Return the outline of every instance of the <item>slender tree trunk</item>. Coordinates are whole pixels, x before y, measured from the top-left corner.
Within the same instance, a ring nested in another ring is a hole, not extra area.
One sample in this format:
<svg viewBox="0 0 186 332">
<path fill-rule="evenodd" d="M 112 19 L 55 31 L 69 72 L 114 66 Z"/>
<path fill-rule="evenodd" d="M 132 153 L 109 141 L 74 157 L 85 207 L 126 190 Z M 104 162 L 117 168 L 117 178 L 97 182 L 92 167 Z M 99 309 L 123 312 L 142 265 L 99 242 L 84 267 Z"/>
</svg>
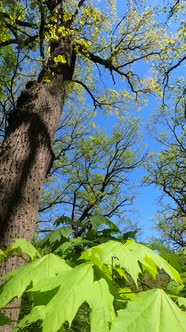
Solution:
<svg viewBox="0 0 186 332">
<path fill-rule="evenodd" d="M 50 83 L 45 83 L 45 73 L 48 71 L 42 71 L 39 76 L 37 83 L 25 85 L 27 88 L 23 91 L 17 101 L 16 109 L 12 113 L 7 130 L 6 136 L 0 151 L 0 248 L 5 249 L 17 238 L 24 238 L 31 241 L 33 237 L 43 183 L 53 160 L 53 154 L 51 144 L 51 140 L 55 133 L 65 98 L 66 86 L 65 81 L 71 80 L 73 74 L 75 61 L 73 53 L 73 48 L 69 39 L 61 39 L 53 48 L 53 53 L 51 57 L 61 54 L 65 57 L 67 63 L 56 66 Z M 8 261 L 4 261 L 0 268 L 0 276 L 24 264 L 22 261 L 16 257 L 12 257 Z M 11 318 L 18 319 L 18 310 L 11 311 Z M 12 330 L 4 327 L 0 331 L 6 332 Z M 51 73 L 50 66 L 53 65 L 51 59 L 48 67 Z"/>
</svg>

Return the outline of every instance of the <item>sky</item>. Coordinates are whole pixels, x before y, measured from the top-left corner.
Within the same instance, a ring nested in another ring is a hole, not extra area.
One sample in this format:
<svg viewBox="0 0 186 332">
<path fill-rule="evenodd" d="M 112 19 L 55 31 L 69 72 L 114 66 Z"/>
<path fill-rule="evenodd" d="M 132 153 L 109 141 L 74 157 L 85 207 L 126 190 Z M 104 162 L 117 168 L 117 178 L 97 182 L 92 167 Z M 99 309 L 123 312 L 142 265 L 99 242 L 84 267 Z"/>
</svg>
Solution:
<svg viewBox="0 0 186 332">
<path fill-rule="evenodd" d="M 161 196 L 162 192 L 157 187 L 153 186 L 142 186 L 140 181 L 146 173 L 144 168 L 140 166 L 131 176 L 131 180 L 138 180 L 138 185 L 136 189 L 136 198 L 134 206 L 135 212 L 130 214 L 135 218 L 132 221 L 136 222 L 139 228 L 141 228 L 140 237 L 140 241 L 146 241 L 152 237 L 157 235 L 158 237 L 158 232 L 154 230 L 154 223 L 152 220 L 155 216 L 158 210 L 159 206 L 159 200 Z M 157 106 L 157 102 L 155 98 L 151 95 L 148 99 L 148 104 L 143 105 L 140 110 L 131 109 L 131 114 L 136 115 L 141 117 L 141 123 L 142 142 L 144 146 L 143 152 L 145 153 L 150 150 L 156 152 L 160 151 L 161 147 L 147 129 L 147 123 L 149 122 L 152 112 L 156 110 Z M 106 132 L 110 135 L 112 133 L 112 129 L 115 124 L 116 117 L 114 115 L 110 116 L 110 115 L 107 116 L 102 112 L 98 110 L 96 118 L 94 118 L 94 122 L 101 128 L 105 128 Z M 137 70 L 142 73 L 144 78 L 148 77 L 151 73 L 147 64 L 139 63 Z M 117 4 L 118 14 L 121 18 L 124 11 L 125 3 L 127 3 L 123 0 L 117 0 Z M 112 87 L 113 83 L 111 77 L 104 83 L 108 87 Z M 120 80 L 116 74 L 117 85 L 118 89 L 122 89 L 122 84 Z M 153 5 L 161 4 L 162 1 L 158 0 L 157 1 L 153 1 Z M 169 32 L 173 29 L 174 31 L 174 26 L 168 26 Z M 181 71 L 179 68 L 176 72 L 176 75 L 180 75 Z M 91 98 L 87 97 L 87 101 L 92 104 Z M 151 1 L 146 1 L 147 5 L 148 3 L 152 4 Z M 103 5 L 104 1 L 99 2 Z"/>
<path fill-rule="evenodd" d="M 142 185 L 141 181 L 143 176 L 147 174 L 144 167 L 140 167 L 133 171 L 129 177 L 133 181 L 137 181 L 138 185 L 135 190 L 136 194 L 135 202 L 132 208 L 134 208 L 134 222 L 137 222 L 139 228 L 141 228 L 140 235 L 140 240 L 145 240 L 149 239 L 153 236 L 158 235 L 158 232 L 153 229 L 153 223 L 152 218 L 154 218 L 157 212 L 158 208 L 158 200 L 162 192 L 155 186 Z M 144 123 L 141 127 L 142 133 L 142 144 L 145 145 L 143 150 L 144 154 L 150 150 L 157 151 L 161 148 L 150 135 L 146 127 L 148 121 L 151 114 L 151 109 L 147 106 L 143 109 L 142 109 L 139 115 L 142 117 Z M 115 124 L 115 120 L 114 116 L 109 116 L 107 117 L 99 112 L 95 121 L 96 125 L 100 126 L 100 128 L 104 128 L 108 134 L 108 135 L 112 133 L 112 129 Z"/>
<path fill-rule="evenodd" d="M 155 217 L 159 207 L 160 200 L 162 196 L 162 192 L 157 186 L 153 185 L 140 185 L 140 180 L 143 176 L 147 174 L 144 168 L 140 166 L 134 173 L 131 177 L 139 181 L 139 185 L 136 191 L 137 193 L 134 206 L 136 212 L 134 215 L 139 227 L 141 228 L 140 237 L 141 240 L 147 240 L 155 236 L 159 236 L 158 231 L 154 229 L 155 223 Z M 141 127 L 142 137 L 142 142 L 145 146 L 144 149 L 144 153 L 148 151 L 158 152 L 161 151 L 162 147 L 154 138 L 147 129 L 147 124 L 149 123 L 152 113 L 156 112 L 157 104 L 157 99 L 152 96 L 148 98 L 148 104 L 141 108 L 140 112 L 137 112 L 137 115 L 140 115 L 142 123 Z M 112 131 L 112 129 L 115 120 L 114 117 L 106 117 L 99 112 L 95 121 L 98 126 L 102 127 L 103 125 L 109 135 Z M 117 13 L 119 17 L 122 17 L 125 7 L 125 1 L 117 0 Z M 143 72 L 144 78 L 149 76 L 150 71 L 147 69 L 147 65 L 140 63 L 138 67 L 139 72 Z M 167 23 L 167 29 L 168 33 L 174 32 L 176 23 L 172 22 L 171 24 Z M 174 74 L 176 76 L 180 75 L 186 77 L 185 73 L 183 72 L 183 68 L 177 68 Z M 158 0 L 153 1 L 154 6 L 159 4 L 162 5 L 162 1 Z M 165 201 L 169 202 L 169 198 L 165 197 Z M 146 4 L 152 4 L 152 2 L 146 1 Z"/>
</svg>

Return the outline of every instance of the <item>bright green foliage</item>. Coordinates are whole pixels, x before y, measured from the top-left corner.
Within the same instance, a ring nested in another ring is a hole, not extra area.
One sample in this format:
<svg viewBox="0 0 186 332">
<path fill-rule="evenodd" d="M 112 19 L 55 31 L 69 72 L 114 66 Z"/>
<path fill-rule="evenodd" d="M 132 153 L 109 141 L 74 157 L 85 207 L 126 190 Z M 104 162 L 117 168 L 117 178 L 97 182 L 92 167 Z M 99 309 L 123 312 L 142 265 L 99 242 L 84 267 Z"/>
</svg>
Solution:
<svg viewBox="0 0 186 332">
<path fill-rule="evenodd" d="M 163 290 L 159 289 L 153 289 L 142 293 L 135 296 L 136 297 L 129 302 L 126 309 L 119 311 L 117 319 L 113 323 L 111 330 L 111 332 L 144 332 L 148 331 L 153 332 L 163 332 L 167 331 L 174 332 L 184 332 L 186 324 L 186 313 L 181 311 L 170 299 Z"/>
<path fill-rule="evenodd" d="M 91 330 L 94 331 L 106 332 L 110 330 L 109 328 L 111 324 L 115 317 L 115 313 L 113 305 L 113 301 L 114 299 L 109 290 L 107 282 L 102 278 L 101 280 L 95 281 L 93 285 L 91 290 L 88 293 L 88 299 L 87 301 L 89 305 L 91 310 L 90 317 L 91 326 Z"/>
<path fill-rule="evenodd" d="M 109 228 L 109 230 L 113 230 L 113 232 L 115 231 L 116 233 L 119 232 L 119 228 L 112 222 L 107 218 L 106 218 L 101 215 L 97 215 L 93 216 L 89 218 L 88 219 L 88 220 L 91 224 L 93 229 L 97 230 L 100 226 L 108 226 Z"/>
<path fill-rule="evenodd" d="M 179 256 L 160 242 L 154 242 L 150 244 L 149 243 L 149 247 L 153 250 L 157 250 L 159 252 L 160 256 L 164 258 L 167 261 L 179 272 L 181 272 L 182 271 L 181 264 L 179 257 Z"/>
<path fill-rule="evenodd" d="M 115 241 L 111 241 L 89 249 L 82 254 L 81 258 L 86 260 L 91 261 L 100 267 L 102 263 L 103 264 L 107 264 L 112 270 L 113 265 L 118 265 L 126 270 L 137 284 L 137 280 L 139 273 L 146 270 L 154 277 L 156 277 L 157 271 L 157 267 L 165 270 L 169 275 L 173 279 L 179 282 L 181 282 L 178 272 L 171 267 L 168 262 L 164 260 L 159 256 L 146 247 L 138 243 L 129 240 L 124 244 Z M 140 267 L 139 262 L 140 262 L 142 267 Z M 114 257 L 114 264 L 113 262 Z"/>
<path fill-rule="evenodd" d="M 58 248 L 60 244 L 66 242 L 68 238 L 69 240 L 69 235 L 72 234 L 72 230 L 70 228 L 66 227 L 62 227 L 55 230 L 48 235 L 42 240 L 40 244 L 41 248 L 47 247 L 48 248 L 52 248 L 50 249 L 54 251 L 57 247 Z"/>
<path fill-rule="evenodd" d="M 182 290 L 184 290 L 184 284 L 181 285 L 176 282 L 173 280 L 169 282 L 166 287 L 166 292 L 174 296 L 175 295 L 180 294 L 181 296 Z"/>
<path fill-rule="evenodd" d="M 30 311 L 25 314 L 13 331 L 29 331 L 31 325 L 37 321 L 41 325 L 34 325 L 34 332 L 47 332 L 68 331 L 68 325 L 73 332 L 73 319 L 78 320 L 79 308 L 86 303 L 90 309 L 89 319 L 91 332 L 124 331 L 132 332 L 143 331 L 156 331 L 160 332 L 173 331 L 184 331 L 186 320 L 186 313 L 182 310 L 185 306 L 185 298 L 181 296 L 184 286 L 178 273 L 173 267 L 156 253 L 143 245 L 128 240 L 125 244 L 118 241 L 110 241 L 84 251 L 79 260 L 75 261 L 72 254 L 68 263 L 73 262 L 72 268 L 61 258 L 51 254 L 38 258 L 16 271 L 10 273 L 6 276 L 7 282 L 0 287 L 0 307 L 4 307 L 15 297 L 20 297 L 25 291 L 31 304 Z M 176 294 L 169 284 L 167 288 L 167 294 L 161 289 L 153 289 L 145 292 L 136 285 L 135 289 L 126 286 L 127 279 L 133 278 L 137 284 L 138 277 L 143 278 L 143 271 L 147 270 L 154 278 L 157 273 L 157 268 L 165 270 L 172 280 L 176 283 L 179 290 Z M 2 325 L 6 323 L 6 318 L 2 315 L 0 321 Z M 78 332 L 83 331 L 80 323 Z M 173 301 L 179 304 L 180 309 Z M 86 317 L 88 313 L 83 312 Z M 88 262 L 83 262 L 84 258 Z"/>
<path fill-rule="evenodd" d="M 66 320 L 71 324 L 72 320 L 81 304 L 86 301 L 88 291 L 91 292 L 91 286 L 93 282 L 93 272 L 91 264 L 84 264 L 77 267 L 72 270 L 61 275 L 60 286 L 58 291 L 56 294 L 46 306 L 45 309 L 43 308 L 44 313 L 43 326 L 43 332 L 48 332 L 57 331 Z M 36 318 L 40 320 L 40 317 Z M 42 292 L 42 288 L 40 291 Z M 43 312 L 42 315 L 43 318 Z"/>
<path fill-rule="evenodd" d="M 39 257 L 40 257 L 40 255 L 38 251 L 33 245 L 24 239 L 16 239 L 16 240 L 5 252 L 5 254 L 7 258 L 11 256 L 12 256 L 13 253 L 17 253 L 19 255 L 23 254 L 23 253 L 29 256 L 31 260 L 33 260 Z"/>
<path fill-rule="evenodd" d="M 106 242 L 111 239 L 121 241 L 127 240 L 129 237 L 134 239 L 138 229 L 130 232 L 122 233 L 116 225 L 109 219 L 101 215 L 95 215 L 75 224 L 82 233 L 82 236 L 74 237 L 73 226 L 73 222 L 69 217 L 63 216 L 59 217 L 54 223 L 58 225 L 62 224 L 66 225 L 55 230 L 48 235 L 41 241 L 40 240 L 39 246 L 46 252 L 53 252 L 61 257 L 65 258 L 65 259 L 69 258 L 71 259 L 74 255 L 74 247 L 76 247 L 76 259 L 78 258 L 83 250 L 96 245 Z"/>
<path fill-rule="evenodd" d="M 109 291 L 106 281 L 102 280 L 93 282 L 93 273 L 92 264 L 86 263 L 68 271 L 58 274 L 55 281 L 54 277 L 46 279 L 41 279 L 37 285 L 29 290 L 29 292 L 38 292 L 34 296 L 34 302 L 40 305 L 31 312 L 32 313 L 23 319 L 18 327 L 30 325 L 31 322 L 41 319 L 43 320 L 43 331 L 47 332 L 57 331 L 66 320 L 71 324 L 72 320 L 81 304 L 85 301 L 90 304 L 90 308 L 93 310 L 90 318 L 91 324 L 94 328 L 97 327 L 97 331 L 109 331 L 109 321 L 111 322 L 115 316 L 114 309 L 112 304 L 113 298 Z M 58 287 L 58 291 L 50 301 L 43 308 L 42 303 L 47 298 L 45 292 L 57 287 Z M 100 316 L 100 328 L 97 324 L 98 312 Z M 40 298 L 38 302 L 37 296 Z M 43 293 L 43 300 L 42 297 L 42 291 Z"/>
<path fill-rule="evenodd" d="M 0 297 L 0 306 L 3 307 L 8 303 L 15 297 L 20 298 L 25 290 L 32 284 L 34 286 L 40 279 L 44 280 L 49 277 L 55 276 L 59 272 L 70 270 L 70 267 L 61 259 L 53 254 L 49 254 L 34 261 L 28 264 L 24 267 L 16 271 L 11 272 L 2 278 L 0 279 L 9 279 L 6 284 L 2 287 Z"/>
<path fill-rule="evenodd" d="M 186 309 L 186 298 L 180 297 L 181 296 L 177 296 L 175 297 L 177 302 L 180 307 L 185 307 Z M 174 298 L 174 296 L 171 297 Z"/>
</svg>

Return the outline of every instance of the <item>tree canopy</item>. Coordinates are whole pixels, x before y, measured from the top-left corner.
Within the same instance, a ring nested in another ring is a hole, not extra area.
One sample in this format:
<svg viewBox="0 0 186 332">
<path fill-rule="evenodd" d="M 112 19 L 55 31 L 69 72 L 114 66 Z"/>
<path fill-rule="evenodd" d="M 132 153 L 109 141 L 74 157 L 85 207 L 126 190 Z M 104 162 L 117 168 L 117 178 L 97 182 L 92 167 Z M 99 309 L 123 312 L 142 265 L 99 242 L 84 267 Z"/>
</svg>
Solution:
<svg viewBox="0 0 186 332">
<path fill-rule="evenodd" d="M 160 152 L 152 154 L 146 165 L 148 175 L 145 179 L 146 183 L 157 185 L 161 190 L 163 199 L 160 205 L 159 212 L 157 216 L 157 228 L 161 230 L 164 238 L 167 242 L 171 242 L 177 248 L 185 246 L 186 226 L 186 207 L 185 174 L 186 144 L 184 108 L 184 102 L 181 94 L 180 96 L 180 85 L 183 85 L 181 80 L 172 90 L 170 93 L 170 103 L 172 107 L 168 110 L 163 109 L 154 116 L 153 127 L 156 127 L 156 138 L 162 148 Z"/>
</svg>

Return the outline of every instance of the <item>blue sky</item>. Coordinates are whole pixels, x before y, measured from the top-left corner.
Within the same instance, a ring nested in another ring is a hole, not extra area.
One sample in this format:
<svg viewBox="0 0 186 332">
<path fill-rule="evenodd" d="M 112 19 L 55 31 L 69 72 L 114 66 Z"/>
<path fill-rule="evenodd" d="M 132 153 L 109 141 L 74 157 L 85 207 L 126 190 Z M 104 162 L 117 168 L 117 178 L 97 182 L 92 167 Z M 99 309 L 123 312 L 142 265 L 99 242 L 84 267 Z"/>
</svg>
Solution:
<svg viewBox="0 0 186 332">
<path fill-rule="evenodd" d="M 137 193 L 134 207 L 136 210 L 134 217 L 141 228 L 142 232 L 140 236 L 142 240 L 158 235 L 158 231 L 153 228 L 155 224 L 155 217 L 159 207 L 160 200 L 162 195 L 162 191 L 154 185 L 142 186 L 139 185 L 136 190 L 136 194 Z M 149 151 L 157 152 L 161 151 L 162 147 L 154 138 L 149 132 L 146 127 L 147 123 L 148 123 L 153 112 L 156 112 L 158 106 L 156 98 L 152 96 L 149 96 L 147 105 L 141 108 L 140 113 L 138 110 L 136 113 L 141 116 L 142 126 L 141 124 L 142 141 L 145 145 L 144 152 Z M 110 134 L 115 121 L 115 116 L 106 117 L 102 114 L 99 111 L 95 122 L 101 127 L 105 128 L 108 134 Z M 143 167 L 139 167 L 134 173 L 131 177 L 138 180 L 140 185 L 140 179 L 147 173 Z M 146 64 L 140 63 L 137 69 L 145 77 L 149 77 L 150 71 Z M 117 0 L 117 7 L 118 15 L 122 17 L 125 7 L 125 1 Z M 174 32 L 175 28 L 175 22 L 168 22 L 167 27 L 168 33 Z M 175 76 L 183 75 L 183 68 L 178 68 L 174 73 Z M 158 0 L 153 1 L 153 6 L 158 5 L 158 4 L 162 5 L 162 1 Z M 152 2 L 146 1 L 146 5 L 151 4 L 152 6 Z M 162 17 L 169 14 L 162 13 Z M 131 112 L 135 115 L 135 109 Z M 117 87 L 120 88 L 120 83 Z"/>
<path fill-rule="evenodd" d="M 131 221 L 137 222 L 138 226 L 142 229 L 140 236 L 140 240 L 146 240 L 152 236 L 154 236 L 158 233 L 153 229 L 153 222 L 150 220 L 155 217 L 158 209 L 158 200 L 162 193 L 159 189 L 154 186 L 140 186 L 140 181 L 145 174 L 146 174 L 144 168 L 140 167 L 131 175 L 131 180 L 138 180 L 139 184 L 136 189 L 136 198 L 134 208 L 136 211 L 133 215 L 135 219 Z M 131 110 L 128 111 L 129 114 L 134 115 L 141 116 L 141 124 L 142 142 L 144 145 L 144 153 L 150 150 L 155 152 L 159 151 L 161 147 L 154 139 L 152 135 L 151 136 L 146 127 L 153 111 L 157 110 L 157 102 L 154 96 L 149 97 L 148 104 L 143 105 L 140 111 L 135 109 L 135 105 L 131 106 Z M 107 116 L 102 112 L 98 109 L 96 119 L 93 119 L 100 128 L 104 128 L 108 134 L 111 134 L 116 118 L 113 114 L 111 117 L 110 115 Z M 107 73 L 105 85 L 109 88 L 111 87 L 121 89 L 126 87 L 127 85 L 122 86 L 122 82 L 118 75 L 115 75 L 116 83 L 114 87 L 112 79 L 109 75 L 109 73 Z M 149 65 L 140 62 L 137 67 L 138 72 L 142 73 L 144 78 L 148 77 L 151 73 L 149 69 Z M 117 0 L 118 8 L 118 13 L 121 18 L 125 5 L 125 1 Z M 87 96 L 87 102 L 92 105 L 92 101 L 90 97 L 91 96 Z M 162 1 L 153 1 L 154 6 Z M 177 70 L 175 75 L 179 75 L 181 70 Z M 175 29 L 168 27 L 169 31 L 174 30 Z M 148 4 L 148 0 L 146 3 Z"/>
<path fill-rule="evenodd" d="M 129 177 L 133 181 L 137 180 L 138 185 L 136 189 L 135 188 L 136 196 L 135 202 L 133 207 L 136 212 L 134 212 L 134 222 L 137 222 L 138 226 L 141 228 L 140 237 L 143 240 L 155 235 L 155 232 L 153 228 L 153 223 L 151 220 L 155 215 L 157 211 L 158 207 L 158 197 L 160 197 L 161 192 L 157 187 L 153 186 L 142 185 L 140 181 L 146 173 L 145 169 L 142 167 L 140 167 L 133 171 Z M 147 106 L 136 114 L 141 116 L 144 123 L 141 127 L 142 135 L 142 143 L 145 145 L 143 151 L 144 153 L 150 150 L 156 151 L 160 150 L 160 147 L 150 135 L 145 127 L 148 120 L 151 114 L 152 105 L 151 103 L 151 108 Z M 95 123 L 102 128 L 104 128 L 108 134 L 111 134 L 113 128 L 116 120 L 114 116 L 106 116 L 98 112 L 97 119 L 96 117 Z"/>
</svg>

